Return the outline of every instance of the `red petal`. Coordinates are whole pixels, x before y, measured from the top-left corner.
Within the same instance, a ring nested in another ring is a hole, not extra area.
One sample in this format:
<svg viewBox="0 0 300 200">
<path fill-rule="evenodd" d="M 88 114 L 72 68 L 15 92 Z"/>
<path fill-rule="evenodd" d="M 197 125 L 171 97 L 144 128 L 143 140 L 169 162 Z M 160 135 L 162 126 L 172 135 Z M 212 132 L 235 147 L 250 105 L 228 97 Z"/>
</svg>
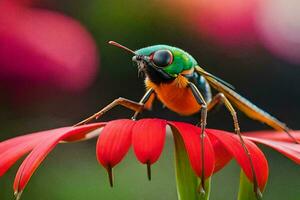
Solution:
<svg viewBox="0 0 300 200">
<path fill-rule="evenodd" d="M 193 169 L 198 176 L 201 177 L 202 171 L 201 147 L 200 138 L 201 129 L 197 127 L 190 124 L 178 122 L 169 122 L 170 125 L 177 129 L 183 139 L 190 162 Z M 214 164 L 215 164 L 213 147 L 208 137 L 205 137 L 205 141 L 204 139 L 205 144 L 204 149 L 205 149 L 204 154 L 205 152 L 204 158 L 205 162 L 204 171 L 205 177 L 210 177 L 212 174 L 214 170 Z"/>
<path fill-rule="evenodd" d="M 27 135 L 18 137 L 11 139 L 5 141 L 0 143 L 0 172 L 0 176 L 2 176 L 17 160 L 30 151 L 50 134 L 53 134 L 54 131 L 63 131 L 63 129 L 57 129 L 49 131 L 44 131 Z"/>
<path fill-rule="evenodd" d="M 50 134 L 45 138 L 43 140 L 40 144 L 38 144 L 26 158 L 21 165 L 19 169 L 15 178 L 14 185 L 14 190 L 18 193 L 22 191 L 28 182 L 30 178 L 34 172 L 40 164 L 45 158 L 52 149 L 61 141 L 78 134 L 87 133 L 100 127 L 106 125 L 102 123 L 94 123 L 96 124 L 92 124 L 76 127 L 70 127 L 65 129 L 67 130 L 56 132 L 58 131 L 52 132 L 51 136 Z"/>
<path fill-rule="evenodd" d="M 227 165 L 230 160 L 231 162 L 232 157 L 231 153 L 227 151 L 223 144 L 216 138 L 214 137 L 210 137 L 210 134 L 208 134 L 210 141 L 213 147 L 215 159 L 215 162 L 214 173 L 218 172 L 220 170 Z"/>
<path fill-rule="evenodd" d="M 132 129 L 136 121 L 125 119 L 120 119 L 122 120 L 117 120 L 109 122 L 103 129 L 98 139 L 96 150 L 97 157 L 99 162 L 106 168 L 113 167 L 121 161 L 128 151 L 130 147 L 131 143 Z"/>
<path fill-rule="evenodd" d="M 298 164 L 300 164 L 300 145 L 298 144 L 287 142 L 274 141 L 266 139 L 253 137 L 248 136 L 246 138 L 255 142 L 263 144 L 268 146 L 278 151 L 286 156 Z"/>
<path fill-rule="evenodd" d="M 211 137 L 215 136 L 224 146 L 228 152 L 230 152 L 237 161 L 249 179 L 249 180 L 253 181 L 253 179 L 250 162 L 246 153 L 245 152 L 237 135 L 228 132 L 216 130 L 207 130 L 207 132 L 210 136 Z M 245 138 L 244 140 L 247 148 L 250 153 L 252 159 L 257 180 L 259 188 L 260 188 L 262 192 L 264 188 L 268 178 L 268 164 L 266 159 L 264 155 L 260 150 L 254 143 L 250 141 Z"/>
<path fill-rule="evenodd" d="M 294 140 L 289 137 L 287 133 L 283 132 L 273 131 L 252 131 L 254 132 L 249 132 L 243 133 L 243 135 L 251 137 L 260 138 L 262 138 L 274 140 L 285 142 L 293 142 L 294 144 Z M 297 140 L 300 140 L 300 131 L 291 131 L 290 134 L 294 136 Z"/>
<path fill-rule="evenodd" d="M 42 137 L 43 134 L 49 131 L 41 131 L 43 132 L 34 133 L 26 135 L 20 136 L 0 142 L 0 152 L 1 154 L 5 151 L 15 146 L 25 142 L 31 141 L 32 139 Z"/>
<path fill-rule="evenodd" d="M 157 161 L 163 149 L 164 143 L 165 142 L 166 128 L 167 123 L 165 120 L 157 119 L 144 119 L 137 121 L 133 128 L 132 133 L 132 142 L 134 151 L 136 156 L 141 163 L 146 164 L 151 164 Z"/>
</svg>

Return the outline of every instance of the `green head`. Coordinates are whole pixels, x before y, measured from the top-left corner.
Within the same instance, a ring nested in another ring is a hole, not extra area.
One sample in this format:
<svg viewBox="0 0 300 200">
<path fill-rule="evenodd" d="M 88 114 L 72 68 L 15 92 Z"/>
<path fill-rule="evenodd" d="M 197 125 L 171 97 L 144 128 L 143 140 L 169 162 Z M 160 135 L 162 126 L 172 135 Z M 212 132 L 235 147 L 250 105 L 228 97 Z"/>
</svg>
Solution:
<svg viewBox="0 0 300 200">
<path fill-rule="evenodd" d="M 188 70 L 196 66 L 197 64 L 196 60 L 188 53 L 179 48 L 166 45 L 153 45 L 155 46 L 151 46 L 140 49 L 136 51 L 135 51 L 137 55 L 149 56 L 155 64 L 155 60 L 158 63 L 155 65 L 163 64 L 160 66 L 156 66 L 158 67 L 162 67 L 165 72 L 172 76 L 176 76 L 182 72 L 186 70 Z M 168 54 L 170 55 L 168 58 Z"/>
<path fill-rule="evenodd" d="M 129 49 L 114 42 L 110 42 L 110 44 L 120 47 L 134 54 L 132 60 L 137 63 L 139 70 L 143 72 L 154 82 L 165 82 L 173 80 L 180 74 L 184 71 L 189 70 L 196 66 L 197 66 L 197 62 L 190 54 L 179 48 L 166 45 L 156 45 L 143 48 L 133 51 Z"/>
</svg>

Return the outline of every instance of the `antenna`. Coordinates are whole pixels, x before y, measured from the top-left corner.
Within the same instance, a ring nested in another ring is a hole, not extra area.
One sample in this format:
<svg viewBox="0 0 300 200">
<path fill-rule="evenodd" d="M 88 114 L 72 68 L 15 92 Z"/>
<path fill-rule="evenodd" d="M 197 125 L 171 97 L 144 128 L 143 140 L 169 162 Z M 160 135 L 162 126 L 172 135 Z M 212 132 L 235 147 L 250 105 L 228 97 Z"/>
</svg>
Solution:
<svg viewBox="0 0 300 200">
<path fill-rule="evenodd" d="M 114 41 L 110 41 L 108 42 L 111 46 L 112 45 L 125 50 L 128 52 L 132 53 L 132 54 L 136 55 L 136 53 L 132 50 Z"/>
</svg>

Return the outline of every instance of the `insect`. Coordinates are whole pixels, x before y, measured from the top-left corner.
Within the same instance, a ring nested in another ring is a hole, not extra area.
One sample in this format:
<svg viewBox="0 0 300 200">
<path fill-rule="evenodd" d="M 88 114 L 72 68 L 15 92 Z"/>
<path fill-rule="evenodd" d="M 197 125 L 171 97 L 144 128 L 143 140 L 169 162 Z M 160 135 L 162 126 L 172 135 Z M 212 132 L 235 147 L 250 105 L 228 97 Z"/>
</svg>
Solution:
<svg viewBox="0 0 300 200">
<path fill-rule="evenodd" d="M 233 86 L 221 79 L 211 74 L 199 66 L 196 60 L 188 53 L 181 49 L 166 45 L 156 45 L 147 47 L 134 51 L 111 40 L 109 44 L 119 47 L 133 54 L 132 60 L 137 64 L 139 73 L 143 73 L 145 77 L 146 92 L 139 102 L 135 102 L 124 98 L 118 98 L 98 112 L 75 125 L 81 125 L 98 118 L 111 109 L 119 104 L 136 112 L 131 119 L 136 119 L 139 113 L 146 109 L 151 107 L 152 103 L 155 98 L 159 99 L 167 108 L 179 114 L 188 116 L 200 112 L 201 139 L 202 147 L 202 159 L 204 158 L 204 132 L 206 125 L 207 113 L 219 104 L 223 103 L 232 116 L 235 132 L 239 137 L 244 150 L 247 154 L 251 165 L 253 175 L 255 192 L 259 193 L 254 170 L 252 160 L 241 136 L 239 124 L 236 112 L 233 105 L 251 118 L 262 122 L 279 131 L 284 131 L 292 138 L 295 143 L 299 142 L 291 135 L 287 126 L 240 95 L 235 91 Z M 201 189 L 204 190 L 204 170 L 202 170 L 201 185 Z M 212 97 L 211 87 L 220 92 Z M 204 168 L 204 160 L 202 160 L 202 169 Z"/>
</svg>

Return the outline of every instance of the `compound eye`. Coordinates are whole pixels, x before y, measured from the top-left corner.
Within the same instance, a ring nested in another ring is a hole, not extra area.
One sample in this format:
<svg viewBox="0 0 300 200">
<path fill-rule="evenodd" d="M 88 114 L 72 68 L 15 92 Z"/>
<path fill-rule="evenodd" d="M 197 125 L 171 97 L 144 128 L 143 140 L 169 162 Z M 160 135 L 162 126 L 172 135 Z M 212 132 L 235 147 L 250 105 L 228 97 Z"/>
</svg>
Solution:
<svg viewBox="0 0 300 200">
<path fill-rule="evenodd" d="M 159 50 L 155 52 L 154 53 L 151 58 L 152 58 L 153 63 L 157 66 L 160 67 L 165 67 L 169 65 L 173 62 L 173 57 L 172 53 L 168 50 Z"/>
</svg>

